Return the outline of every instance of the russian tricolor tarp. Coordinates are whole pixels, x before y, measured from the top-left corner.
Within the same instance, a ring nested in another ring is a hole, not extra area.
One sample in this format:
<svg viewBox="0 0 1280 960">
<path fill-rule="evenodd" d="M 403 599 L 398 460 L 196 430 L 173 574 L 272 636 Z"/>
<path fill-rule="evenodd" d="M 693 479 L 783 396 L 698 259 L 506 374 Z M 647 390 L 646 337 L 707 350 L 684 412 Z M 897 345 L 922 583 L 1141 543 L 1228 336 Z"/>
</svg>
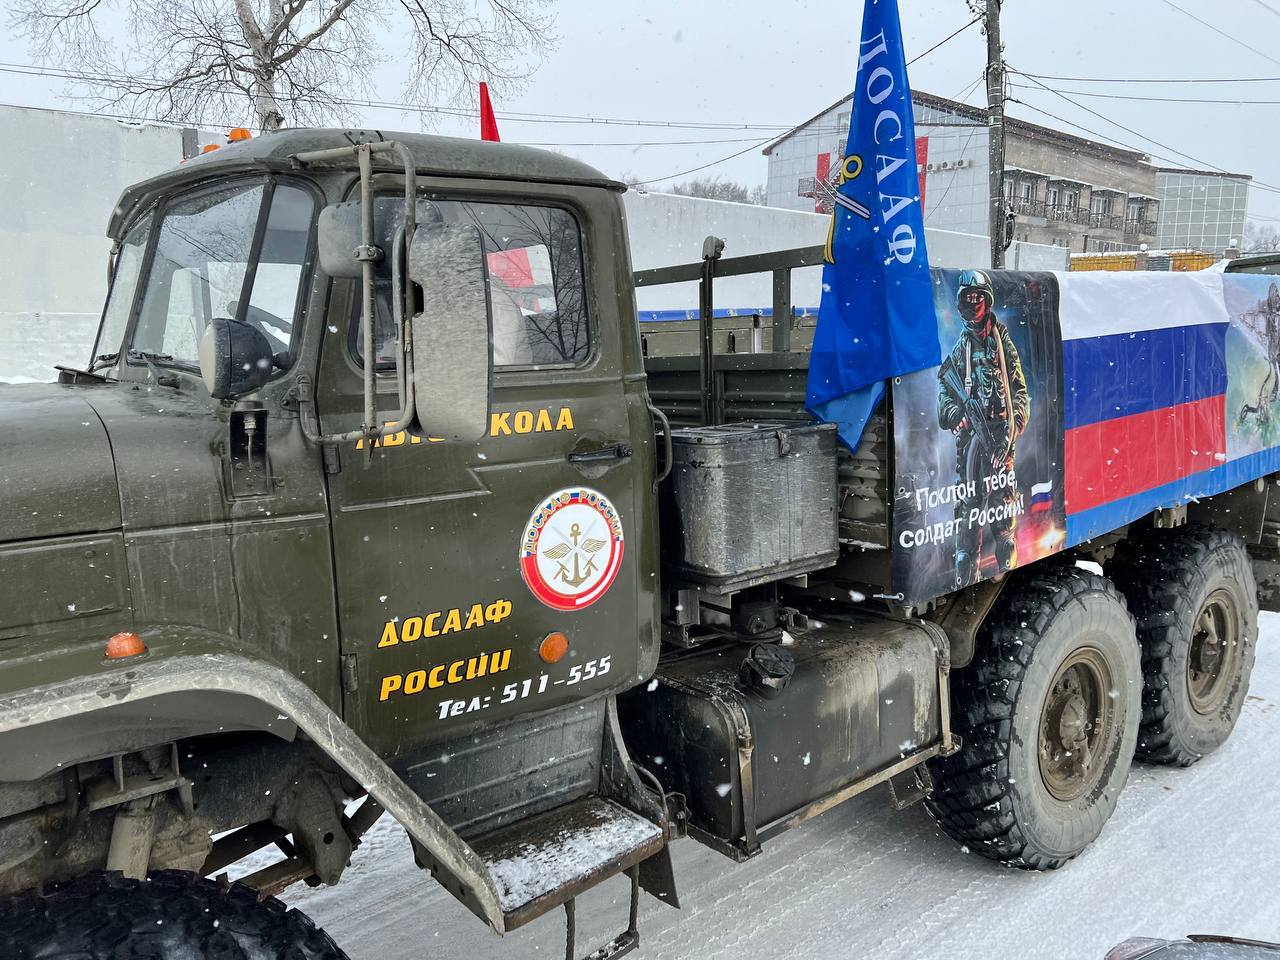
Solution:
<svg viewBox="0 0 1280 960">
<path fill-rule="evenodd" d="M 934 271 L 935 302 L 944 358 L 940 366 L 902 377 L 894 386 L 895 474 L 893 589 L 914 604 L 1041 558 L 1136 521 L 1154 510 L 1186 504 L 1280 470 L 1280 284 L 1275 277 L 1248 274 L 1079 272 L 1051 274 L 975 271 Z"/>
<path fill-rule="evenodd" d="M 1059 312 L 1066 391 L 1064 398 L 1064 473 L 1067 543 L 1075 544 L 1116 528 L 1156 508 L 1207 493 L 1193 478 L 1227 461 L 1225 393 L 1227 386 L 1226 337 L 1229 325 L 1222 273 L 1126 273 L 1097 271 L 1061 275 Z"/>
</svg>

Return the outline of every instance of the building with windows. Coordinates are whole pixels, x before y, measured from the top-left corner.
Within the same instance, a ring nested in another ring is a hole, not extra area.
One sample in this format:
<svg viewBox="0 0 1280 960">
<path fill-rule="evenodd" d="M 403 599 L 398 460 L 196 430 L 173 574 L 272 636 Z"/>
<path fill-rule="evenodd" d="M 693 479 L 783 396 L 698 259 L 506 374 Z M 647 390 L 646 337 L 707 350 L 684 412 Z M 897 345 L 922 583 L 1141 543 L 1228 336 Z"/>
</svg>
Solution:
<svg viewBox="0 0 1280 960">
<path fill-rule="evenodd" d="M 1015 240 L 1064 247 L 1075 252 L 1102 252 L 1157 244 L 1160 202 L 1156 181 L 1157 171 L 1146 154 L 1114 147 L 1007 116 L 1004 192 Z M 985 109 L 913 90 L 917 159 L 926 227 L 980 234 L 988 233 L 988 135 Z M 846 97 L 772 142 L 763 150 L 769 159 L 767 203 L 789 209 L 829 211 L 833 172 L 839 169 L 850 122 L 851 97 Z"/>
<path fill-rule="evenodd" d="M 1207 252 L 1221 257 L 1228 248 L 1238 247 L 1242 239 L 1247 215 L 1248 194 L 1251 177 L 1243 174 L 1173 168 L 1156 168 L 1156 194 L 1159 199 L 1161 211 L 1157 241 L 1159 248 L 1169 250 L 1188 249 Z"/>
</svg>

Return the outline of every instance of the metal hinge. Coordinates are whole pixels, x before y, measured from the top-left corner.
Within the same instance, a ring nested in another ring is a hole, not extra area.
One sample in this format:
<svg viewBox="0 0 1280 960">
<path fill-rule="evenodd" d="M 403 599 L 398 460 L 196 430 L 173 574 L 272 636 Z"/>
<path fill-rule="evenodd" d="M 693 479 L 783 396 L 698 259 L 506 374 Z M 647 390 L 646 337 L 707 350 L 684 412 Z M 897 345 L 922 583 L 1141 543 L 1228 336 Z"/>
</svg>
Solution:
<svg viewBox="0 0 1280 960">
<path fill-rule="evenodd" d="M 322 451 L 324 471 L 326 475 L 337 475 L 341 470 L 341 466 L 340 451 L 336 444 L 331 444 L 327 443 L 322 446 Z"/>
<path fill-rule="evenodd" d="M 358 691 L 358 676 L 356 654 L 347 654 L 341 656 L 341 680 L 344 693 L 353 694 Z"/>
</svg>

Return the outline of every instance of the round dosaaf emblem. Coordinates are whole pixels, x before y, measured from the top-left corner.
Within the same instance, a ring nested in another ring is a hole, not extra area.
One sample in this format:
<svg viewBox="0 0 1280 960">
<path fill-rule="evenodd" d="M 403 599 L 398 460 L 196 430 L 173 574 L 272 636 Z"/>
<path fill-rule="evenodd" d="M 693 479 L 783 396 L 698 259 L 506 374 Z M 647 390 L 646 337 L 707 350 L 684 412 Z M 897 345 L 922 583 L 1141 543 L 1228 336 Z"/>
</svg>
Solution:
<svg viewBox="0 0 1280 960">
<path fill-rule="evenodd" d="M 623 556 L 623 528 L 620 515 L 609 500 L 600 492 L 584 487 L 569 487 L 558 491 L 538 504 L 532 514 L 520 543 L 520 565 L 522 576 L 533 595 L 544 604 L 558 610 L 580 610 L 594 602 L 606 592 L 616 578 Z"/>
</svg>

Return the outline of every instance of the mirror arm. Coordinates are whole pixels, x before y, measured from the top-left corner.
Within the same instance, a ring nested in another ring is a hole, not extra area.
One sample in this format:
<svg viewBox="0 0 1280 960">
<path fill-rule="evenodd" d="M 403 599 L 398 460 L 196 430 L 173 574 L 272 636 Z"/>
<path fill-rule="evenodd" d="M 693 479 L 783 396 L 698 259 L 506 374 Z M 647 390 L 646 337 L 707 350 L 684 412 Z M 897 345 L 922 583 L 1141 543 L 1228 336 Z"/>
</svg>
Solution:
<svg viewBox="0 0 1280 960">
<path fill-rule="evenodd" d="M 407 318 L 412 314 L 413 300 L 410 284 L 405 280 L 402 266 L 411 246 L 416 226 L 416 168 L 410 151 L 398 141 L 379 141 L 338 148 L 305 152 L 294 155 L 291 159 L 299 164 L 336 162 L 356 157 L 360 178 L 362 244 L 356 255 L 361 260 L 362 274 L 361 309 L 361 333 L 365 359 L 363 379 L 364 407 L 361 428 L 343 433 L 326 434 L 320 433 L 318 417 L 308 401 L 311 417 L 303 416 L 300 421 L 305 438 L 313 443 L 328 444 L 364 440 L 371 456 L 374 442 L 405 430 L 413 420 L 416 411 L 410 330 Z M 393 423 L 376 427 L 376 365 L 373 322 L 374 217 L 372 199 L 372 156 L 376 153 L 393 153 L 404 163 L 405 213 L 403 242 L 392 254 L 393 285 L 399 288 L 393 298 L 393 312 L 401 343 L 401 358 L 397 365 L 403 408 Z"/>
</svg>

